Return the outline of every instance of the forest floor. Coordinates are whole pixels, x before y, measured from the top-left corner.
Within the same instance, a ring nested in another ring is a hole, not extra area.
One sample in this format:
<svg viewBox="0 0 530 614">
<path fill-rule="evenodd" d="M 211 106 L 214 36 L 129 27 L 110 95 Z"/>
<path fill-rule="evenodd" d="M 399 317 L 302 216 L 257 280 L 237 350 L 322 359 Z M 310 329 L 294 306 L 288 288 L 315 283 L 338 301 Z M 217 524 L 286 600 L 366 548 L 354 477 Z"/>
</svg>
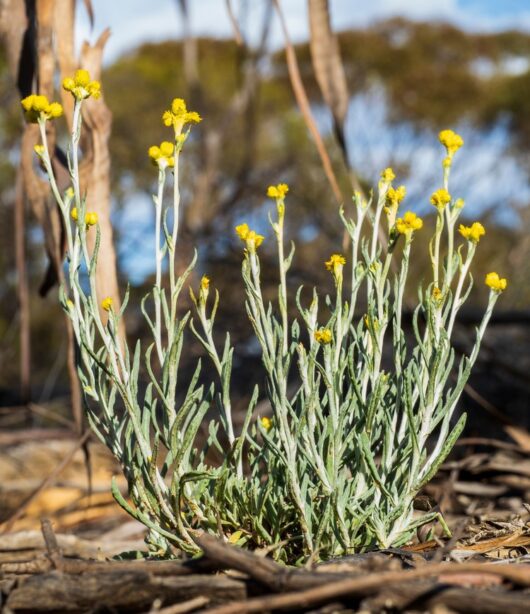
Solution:
<svg viewBox="0 0 530 614">
<path fill-rule="evenodd" d="M 248 553 L 207 536 L 198 539 L 205 555 L 200 559 L 175 561 L 128 560 L 125 554 L 145 551 L 143 526 L 129 518 L 114 501 L 110 493 L 110 477 L 120 472 L 104 447 L 87 439 L 91 468 L 91 493 L 87 487 L 87 474 L 82 442 L 65 429 L 13 428 L 8 412 L 0 413 L 0 603 L 2 612 L 154 612 L 164 613 L 197 612 L 227 613 L 292 611 L 309 612 L 417 612 L 525 613 L 530 612 L 530 435 L 522 428 L 506 427 L 499 438 L 462 439 L 450 459 L 416 502 L 417 511 L 440 508 L 453 533 L 453 538 L 432 537 L 432 525 L 419 532 L 415 541 L 403 548 L 375 551 L 300 569 L 285 568 L 257 553 Z"/>
</svg>

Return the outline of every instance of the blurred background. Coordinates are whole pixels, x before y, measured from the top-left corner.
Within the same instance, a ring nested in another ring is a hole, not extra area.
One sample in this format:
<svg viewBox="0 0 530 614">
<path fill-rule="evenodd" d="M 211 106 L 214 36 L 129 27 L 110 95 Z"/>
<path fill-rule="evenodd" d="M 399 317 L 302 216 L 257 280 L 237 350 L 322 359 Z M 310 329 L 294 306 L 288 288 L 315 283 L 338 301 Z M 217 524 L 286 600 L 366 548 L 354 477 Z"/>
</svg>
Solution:
<svg viewBox="0 0 530 614">
<path fill-rule="evenodd" d="M 492 269 L 509 278 L 509 289 L 501 297 L 474 374 L 461 402 L 470 414 L 466 435 L 508 438 L 508 429 L 529 427 L 530 345 L 530 4 L 525 0 L 352 1 L 258 0 L 133 0 L 113 2 L 94 0 L 76 3 L 76 14 L 62 21 L 74 58 L 83 55 L 82 41 L 89 40 L 103 53 L 99 61 L 109 131 L 111 199 L 110 207 L 120 291 L 130 282 L 132 297 L 126 316 L 127 336 L 147 339 L 147 328 L 138 309 L 139 299 L 152 287 L 154 238 L 152 198 L 157 173 L 147 158 L 147 148 L 168 137 L 160 116 L 174 97 L 183 97 L 204 119 L 193 128 L 183 156 L 182 184 L 183 206 L 178 265 L 184 270 L 196 245 L 200 257 L 191 284 L 206 273 L 221 297 L 216 333 L 231 332 L 236 346 L 234 402 L 243 407 L 254 382 L 261 382 L 258 349 L 250 343 L 240 276 L 241 248 L 233 229 L 244 220 L 268 236 L 261 250 L 267 296 L 276 292 L 275 255 L 266 219 L 272 203 L 265 196 L 267 185 L 288 182 L 287 234 L 298 245 L 289 282 L 294 290 L 301 284 L 330 291 L 330 278 L 323 265 L 330 253 L 342 250 L 343 230 L 337 213 L 340 202 L 349 210 L 354 186 L 369 192 L 384 168 L 391 165 L 408 192 L 404 206 L 424 216 L 427 225 L 413 245 L 412 280 L 420 280 L 428 274 L 427 241 L 434 214 L 428 195 L 440 186 L 443 151 L 436 136 L 441 129 L 452 128 L 463 136 L 466 144 L 456 155 L 451 182 L 451 194 L 464 199 L 463 222 L 482 221 L 487 230 L 472 268 L 476 284 L 460 322 L 456 343 L 458 351 L 467 351 L 488 295 L 481 280 Z M 50 283 L 49 228 L 21 187 L 23 117 L 18 103 L 25 87 L 36 88 L 38 49 L 61 58 L 59 25 L 46 44 L 38 36 L 32 49 L 11 40 L 15 12 L 28 31 L 39 26 L 38 3 L 0 2 L 4 46 L 0 52 L 0 354 L 0 415 L 2 430 L 72 425 L 72 395 L 68 372 L 68 337 L 53 278 Z M 185 353 L 183 371 L 193 369 L 199 351 L 190 337 Z M 57 133 L 58 150 L 66 147 L 64 121 Z M 320 153 L 310 123 L 312 118 L 322 141 Z M 50 83 L 57 95 L 61 67 Z M 19 67 L 34 65 L 24 80 Z M 107 26 L 112 29 L 108 41 L 99 38 Z M 309 103 L 304 114 L 299 107 L 305 94 Z M 331 173 L 324 170 L 323 158 L 329 157 Z"/>
</svg>

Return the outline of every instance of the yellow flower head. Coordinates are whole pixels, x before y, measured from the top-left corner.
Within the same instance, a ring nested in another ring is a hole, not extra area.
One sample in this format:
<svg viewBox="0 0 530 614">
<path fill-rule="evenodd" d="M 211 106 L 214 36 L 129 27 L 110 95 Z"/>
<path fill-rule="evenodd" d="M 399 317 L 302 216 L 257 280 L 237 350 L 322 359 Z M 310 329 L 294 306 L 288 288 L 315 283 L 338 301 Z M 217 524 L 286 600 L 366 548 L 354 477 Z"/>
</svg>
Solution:
<svg viewBox="0 0 530 614">
<path fill-rule="evenodd" d="M 242 241 L 246 243 L 246 247 L 250 252 L 254 253 L 257 248 L 261 245 L 265 237 L 255 232 L 254 230 L 250 230 L 248 224 L 244 223 L 235 227 L 235 229 L 237 234 Z"/>
<path fill-rule="evenodd" d="M 326 328 L 321 328 L 315 331 L 314 334 L 315 340 L 322 345 L 330 344 L 332 340 L 332 333 L 330 329 Z"/>
<path fill-rule="evenodd" d="M 439 287 L 435 286 L 434 287 L 432 291 L 432 297 L 433 301 L 440 303 L 443 297 L 443 294 Z"/>
<path fill-rule="evenodd" d="M 203 290 L 209 290 L 210 280 L 207 276 L 203 275 L 200 282 L 202 291 Z"/>
<path fill-rule="evenodd" d="M 113 304 L 113 299 L 110 297 L 105 297 L 101 302 L 101 308 L 108 312 L 112 310 Z"/>
<path fill-rule="evenodd" d="M 381 172 L 381 180 L 386 183 L 389 183 L 395 179 L 395 174 L 392 168 L 388 167 Z"/>
<path fill-rule="evenodd" d="M 261 426 L 266 432 L 270 431 L 273 425 L 273 423 L 272 419 L 266 416 L 265 416 L 260 419 Z"/>
<path fill-rule="evenodd" d="M 395 225 L 397 232 L 401 234 L 410 235 L 415 231 L 421 229 L 423 226 L 423 220 L 414 213 L 409 211 L 404 214 L 402 218 L 398 218 Z"/>
<path fill-rule="evenodd" d="M 78 217 L 77 207 L 73 207 L 71 210 L 70 214 L 71 218 L 75 221 L 77 221 Z"/>
<path fill-rule="evenodd" d="M 148 154 L 151 159 L 152 163 L 160 169 L 164 169 L 168 167 L 174 167 L 174 157 L 173 155 L 175 147 L 173 143 L 164 140 L 159 146 L 151 146 L 148 150 Z"/>
<path fill-rule="evenodd" d="M 244 223 L 235 227 L 235 230 L 238 236 L 242 241 L 246 241 L 249 231 L 250 230 L 248 224 Z"/>
<path fill-rule="evenodd" d="M 444 208 L 451 200 L 451 196 L 447 190 L 442 188 L 434 192 L 431 196 L 430 200 L 431 204 L 435 206 L 440 210 Z"/>
<path fill-rule="evenodd" d="M 327 270 L 331 271 L 336 280 L 342 277 L 342 273 L 343 267 L 346 263 L 346 260 L 343 255 L 339 254 L 333 254 L 328 261 L 325 262 L 325 267 L 326 265 Z"/>
<path fill-rule="evenodd" d="M 176 135 L 180 134 L 183 126 L 187 123 L 199 123 L 202 119 L 197 112 L 188 112 L 185 101 L 179 97 L 172 100 L 171 109 L 164 112 L 162 118 L 163 123 L 168 127 L 173 126 Z"/>
<path fill-rule="evenodd" d="M 494 292 L 499 293 L 505 290 L 507 286 L 507 282 L 506 278 L 500 278 L 497 272 L 491 272 L 486 275 L 485 280 L 485 284 Z"/>
<path fill-rule="evenodd" d="M 96 212 L 87 212 L 85 215 L 85 223 L 87 227 L 93 226 L 97 224 L 98 222 L 98 216 Z"/>
<path fill-rule="evenodd" d="M 396 189 L 391 187 L 387 190 L 386 195 L 386 201 L 387 207 L 393 208 L 397 209 L 399 205 L 403 200 L 406 195 L 406 190 L 405 186 L 400 186 Z"/>
<path fill-rule="evenodd" d="M 64 90 L 71 92 L 74 97 L 77 101 L 81 101 L 90 97 L 97 99 L 101 97 L 101 85 L 99 81 L 91 80 L 89 72 L 83 69 L 78 69 L 73 77 L 68 77 L 63 80 L 62 85 Z"/>
<path fill-rule="evenodd" d="M 282 183 L 275 186 L 269 186 L 267 192 L 267 196 L 271 198 L 279 199 L 283 199 L 289 190 L 288 184 Z"/>
<path fill-rule="evenodd" d="M 463 146 L 464 142 L 461 136 L 456 133 L 453 130 L 448 129 L 442 130 L 439 134 L 439 139 L 442 145 L 444 145 L 447 151 L 449 158 L 451 158 L 457 150 Z"/>
<path fill-rule="evenodd" d="M 30 123 L 36 123 L 40 120 L 54 119 L 60 117 L 63 113 L 63 108 L 61 104 L 56 102 L 49 102 L 46 96 L 32 94 L 20 101 L 25 114 L 26 121 Z"/>
<path fill-rule="evenodd" d="M 459 227 L 459 231 L 462 236 L 467 240 L 473 243 L 477 244 L 480 240 L 480 238 L 486 234 L 484 226 L 479 222 L 475 222 L 470 226 L 465 226 L 461 224 Z"/>
<path fill-rule="evenodd" d="M 34 150 L 36 154 L 40 157 L 44 155 L 45 150 L 44 145 L 40 144 L 38 144 L 34 146 Z"/>
</svg>

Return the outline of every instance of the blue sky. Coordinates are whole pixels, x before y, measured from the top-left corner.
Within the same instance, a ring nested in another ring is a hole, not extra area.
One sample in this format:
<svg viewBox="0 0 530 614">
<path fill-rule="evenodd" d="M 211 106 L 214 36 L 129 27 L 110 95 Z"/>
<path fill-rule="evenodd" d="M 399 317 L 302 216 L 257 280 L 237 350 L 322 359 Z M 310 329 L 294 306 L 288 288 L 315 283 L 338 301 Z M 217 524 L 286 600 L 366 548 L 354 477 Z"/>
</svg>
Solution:
<svg viewBox="0 0 530 614">
<path fill-rule="evenodd" d="M 452 22 L 465 29 L 479 31 L 490 31 L 514 28 L 530 31 L 530 0 L 369 0 L 330 0 L 333 24 L 336 29 L 367 25 L 375 20 L 401 15 L 420 20 L 441 19 Z M 77 41 L 79 45 L 85 38 L 92 39 L 106 27 L 110 27 L 113 34 L 107 46 L 106 61 L 110 61 L 141 43 L 179 37 L 183 31 L 176 0 L 92 0 L 96 17 L 94 32 L 90 32 L 87 15 L 79 2 L 77 30 Z M 228 37 L 233 34 L 226 12 L 224 0 L 189 0 L 192 27 L 195 34 Z M 307 25 L 306 0 L 280 0 L 286 16 L 289 30 L 294 40 L 304 40 L 307 36 Z M 258 30 L 265 0 L 247 0 L 249 10 L 246 19 L 250 36 Z M 272 31 L 272 44 L 281 45 L 281 35 L 276 19 Z M 240 0 L 231 0 L 237 13 L 241 4 Z"/>
</svg>

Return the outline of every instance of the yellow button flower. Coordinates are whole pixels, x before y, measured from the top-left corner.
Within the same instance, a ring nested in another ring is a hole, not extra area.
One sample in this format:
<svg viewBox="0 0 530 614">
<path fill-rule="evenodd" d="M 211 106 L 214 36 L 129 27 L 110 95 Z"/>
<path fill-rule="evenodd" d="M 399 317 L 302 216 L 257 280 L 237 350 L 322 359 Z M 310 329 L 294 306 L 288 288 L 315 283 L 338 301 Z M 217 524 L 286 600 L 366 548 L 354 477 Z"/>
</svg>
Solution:
<svg viewBox="0 0 530 614">
<path fill-rule="evenodd" d="M 398 218 L 395 225 L 397 232 L 401 234 L 410 235 L 415 231 L 421 229 L 423 226 L 423 220 L 414 213 L 409 211 L 404 214 L 402 218 Z"/>
<path fill-rule="evenodd" d="M 174 167 L 175 160 L 173 155 L 175 147 L 173 143 L 164 140 L 159 146 L 151 146 L 148 150 L 148 154 L 151 159 L 152 163 L 162 169 L 169 167 Z"/>
<path fill-rule="evenodd" d="M 461 136 L 456 133 L 453 130 L 448 129 L 442 130 L 439 134 L 439 139 L 441 144 L 445 146 L 449 157 L 452 158 L 455 152 L 462 147 L 464 143 L 464 141 Z"/>
<path fill-rule="evenodd" d="M 246 243 L 246 247 L 250 252 L 254 253 L 257 248 L 261 245 L 265 237 L 257 233 L 249 228 L 248 224 L 244 223 L 235 227 L 235 231 L 241 240 Z"/>
<path fill-rule="evenodd" d="M 271 198 L 279 199 L 283 199 L 289 190 L 289 186 L 285 183 L 281 183 L 275 186 L 269 186 L 267 192 L 267 196 Z"/>
<path fill-rule="evenodd" d="M 315 340 L 322 345 L 326 345 L 331 343 L 333 337 L 330 329 L 326 328 L 322 328 L 315 331 L 314 334 Z"/>
<path fill-rule="evenodd" d="M 392 168 L 388 167 L 381 172 L 381 180 L 386 183 L 389 183 L 395 179 L 395 174 Z"/>
<path fill-rule="evenodd" d="M 505 290 L 507 286 L 507 282 L 506 278 L 500 278 L 497 272 L 491 272 L 486 275 L 485 279 L 485 283 L 493 292 L 499 293 Z"/>
<path fill-rule="evenodd" d="M 64 90 L 71 92 L 75 99 L 79 101 L 92 97 L 97 100 L 101 95 L 101 85 L 99 81 L 91 80 L 89 72 L 83 69 L 78 69 L 73 77 L 68 77 L 63 80 L 62 85 Z"/>
<path fill-rule="evenodd" d="M 45 95 L 38 95 L 32 94 L 21 100 L 21 104 L 24 111 L 26 120 L 30 123 L 36 123 L 40 120 L 56 119 L 64 114 L 62 104 L 55 102 L 50 103 Z"/>
<path fill-rule="evenodd" d="M 70 214 L 71 218 L 75 221 L 77 221 L 78 217 L 77 207 L 73 207 L 71 210 Z"/>
<path fill-rule="evenodd" d="M 188 111 L 185 101 L 181 98 L 176 98 L 172 100 L 171 109 L 164 112 L 162 118 L 163 123 L 168 127 L 173 126 L 176 134 L 180 134 L 183 126 L 187 123 L 198 123 L 203 120 L 197 112 L 192 112 Z"/>
<path fill-rule="evenodd" d="M 101 302 L 101 306 L 105 311 L 110 312 L 113 306 L 113 299 L 110 297 L 105 297 Z"/>
<path fill-rule="evenodd" d="M 333 254 L 328 261 L 324 262 L 327 270 L 331 271 L 336 281 L 342 277 L 342 273 L 343 267 L 346 263 L 346 260 L 343 255 L 339 254 Z"/>
<path fill-rule="evenodd" d="M 44 155 L 45 151 L 44 145 L 40 144 L 38 144 L 34 146 L 34 150 L 36 154 L 40 157 Z"/>
<path fill-rule="evenodd" d="M 459 227 L 459 231 L 462 236 L 467 240 L 476 244 L 481 240 L 479 239 L 487 233 L 483 225 L 479 222 L 475 222 L 470 226 L 465 226 L 461 224 Z"/>
<path fill-rule="evenodd" d="M 87 227 L 93 226 L 97 224 L 98 222 L 98 216 L 96 212 L 87 212 L 85 215 L 85 223 Z"/>
<path fill-rule="evenodd" d="M 434 192 L 431 196 L 430 200 L 431 204 L 435 206 L 440 210 L 444 208 L 451 200 L 451 196 L 447 190 L 442 188 Z"/>
<path fill-rule="evenodd" d="M 203 290 L 209 290 L 210 280 L 207 276 L 203 275 L 200 282 L 202 291 Z"/>
<path fill-rule="evenodd" d="M 96 99 L 100 97 L 101 93 L 101 86 L 99 82 L 91 80 L 89 71 L 82 69 L 76 71 L 74 77 L 68 77 L 63 80 L 62 85 L 64 90 L 71 92 L 74 97 L 78 100 L 82 100 L 91 97 Z"/>
<path fill-rule="evenodd" d="M 272 419 L 266 416 L 265 416 L 260 419 L 261 426 L 266 432 L 270 431 L 273 425 L 273 423 Z"/>
</svg>

